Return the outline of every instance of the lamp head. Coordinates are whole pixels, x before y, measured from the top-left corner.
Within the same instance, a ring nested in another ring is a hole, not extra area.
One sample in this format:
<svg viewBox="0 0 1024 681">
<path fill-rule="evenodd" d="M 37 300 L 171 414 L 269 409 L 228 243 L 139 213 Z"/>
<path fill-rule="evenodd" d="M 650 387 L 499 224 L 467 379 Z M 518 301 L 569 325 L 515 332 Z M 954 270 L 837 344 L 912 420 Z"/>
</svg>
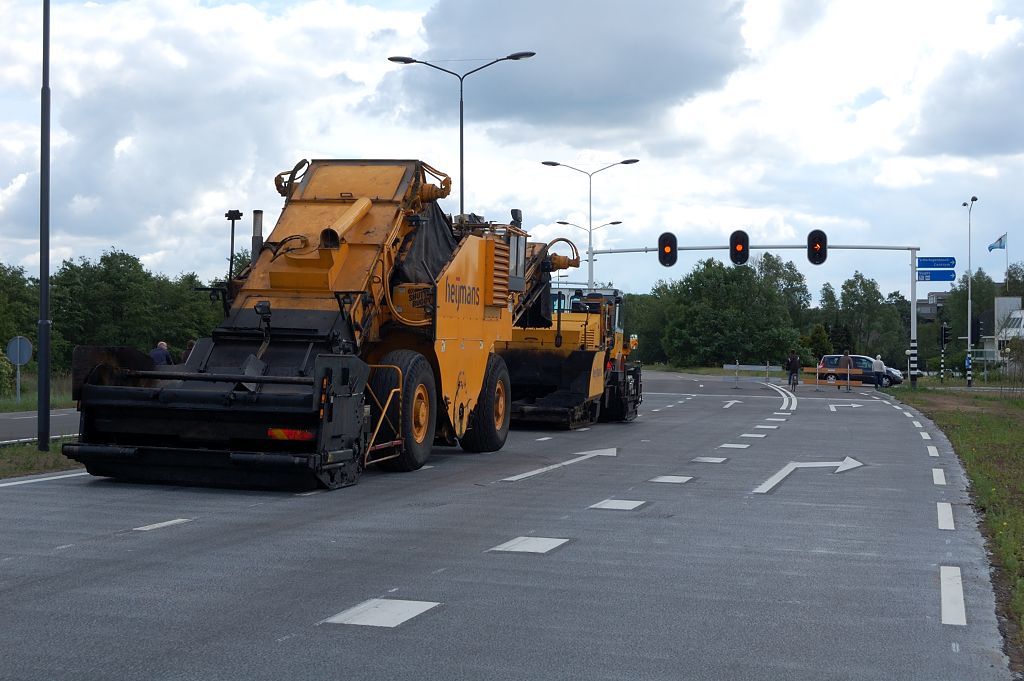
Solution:
<svg viewBox="0 0 1024 681">
<path fill-rule="evenodd" d="M 542 161 L 542 164 L 547 166 L 551 166 L 553 167 L 561 165 L 559 162 L 553 161 Z"/>
<path fill-rule="evenodd" d="M 567 225 L 569 225 L 572 224 L 566 221 L 556 221 L 556 224 Z"/>
<path fill-rule="evenodd" d="M 401 64 L 410 64 L 417 63 L 417 60 L 409 57 L 401 56 L 392 56 L 388 57 L 388 61 Z"/>
<path fill-rule="evenodd" d="M 620 164 L 627 165 L 634 164 L 639 162 L 639 159 L 631 158 L 632 159 L 627 159 L 620 161 Z"/>
<path fill-rule="evenodd" d="M 505 57 L 505 59 L 510 60 L 520 60 L 529 58 L 535 56 L 536 53 L 531 51 L 522 51 L 513 53 Z"/>
<path fill-rule="evenodd" d="M 972 196 L 970 200 L 972 203 L 977 201 L 978 199 L 978 197 L 974 196 Z"/>
<path fill-rule="evenodd" d="M 968 206 L 968 203 L 966 201 L 962 203 L 963 208 Z"/>
<path fill-rule="evenodd" d="M 620 221 L 613 221 L 607 224 L 612 225 L 618 225 L 623 223 Z"/>
</svg>

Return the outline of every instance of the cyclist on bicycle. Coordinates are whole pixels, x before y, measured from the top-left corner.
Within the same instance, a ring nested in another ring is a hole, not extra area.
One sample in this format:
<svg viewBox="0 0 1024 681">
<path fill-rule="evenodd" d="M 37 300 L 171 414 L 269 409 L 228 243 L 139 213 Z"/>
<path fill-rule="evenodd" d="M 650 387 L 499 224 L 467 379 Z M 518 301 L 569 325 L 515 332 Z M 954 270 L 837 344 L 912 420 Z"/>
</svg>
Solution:
<svg viewBox="0 0 1024 681">
<path fill-rule="evenodd" d="M 801 366 L 800 365 L 800 360 L 795 351 L 796 350 L 790 350 L 789 355 L 786 361 L 785 368 L 788 373 L 788 383 L 791 389 L 795 389 L 798 382 L 798 377 Z"/>
</svg>

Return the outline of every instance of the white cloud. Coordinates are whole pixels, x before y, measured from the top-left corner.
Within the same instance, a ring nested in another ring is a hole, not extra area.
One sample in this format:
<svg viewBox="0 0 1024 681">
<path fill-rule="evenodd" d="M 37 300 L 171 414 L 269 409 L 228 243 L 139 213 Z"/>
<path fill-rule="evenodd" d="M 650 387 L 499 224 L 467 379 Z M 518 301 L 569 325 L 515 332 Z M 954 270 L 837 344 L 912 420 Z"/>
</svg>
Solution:
<svg viewBox="0 0 1024 681">
<path fill-rule="evenodd" d="M 583 174 L 539 164 L 553 159 L 590 171 L 630 156 L 642 161 L 593 176 L 593 222 L 623 221 L 594 232 L 595 248 L 652 247 L 660 231 L 677 231 L 682 245 L 724 245 L 729 231 L 746 227 L 754 242 L 801 244 L 808 229 L 826 228 L 832 242 L 951 244 L 949 254 L 967 260 L 959 203 L 965 193 L 982 197 L 973 215 L 1002 234 L 1022 210 L 1018 187 L 1024 180 L 1024 155 L 1010 143 L 1021 139 L 1020 45 L 1024 40 L 1021 11 L 989 1 L 749 0 L 733 9 L 713 1 L 619 3 L 577 0 L 510 6 L 452 0 L 369 2 L 334 0 L 217 4 L 188 0 L 123 0 L 100 3 L 61 2 L 53 7 L 53 246 L 62 255 L 95 258 L 112 246 L 143 257 L 147 265 L 170 275 L 195 270 L 205 279 L 224 276 L 229 240 L 225 210 L 264 208 L 269 232 L 282 205 L 271 179 L 301 158 L 420 158 L 451 174 L 455 190 L 442 206 L 455 213 L 459 202 L 458 82 L 419 64 L 400 67 L 386 60 L 391 54 L 471 60 L 442 63 L 466 69 L 515 50 L 537 50 L 531 60 L 498 65 L 466 80 L 466 208 L 499 221 L 519 207 L 538 238 L 571 237 L 585 248 L 587 232 L 555 225 L 556 219 L 588 224 L 588 181 Z M 8 260 L 31 266 L 38 220 L 39 10 L 33 0 L 12 0 L 0 6 L 5 33 L 0 60 L 0 225 Z M 838 251 L 823 268 L 809 267 L 798 249 L 779 253 L 797 263 L 815 292 L 824 280 L 841 281 L 857 269 L 878 280 L 882 290 L 907 289 L 904 259 Z M 685 252 L 674 270 L 659 269 L 652 254 L 600 256 L 596 276 L 643 293 L 660 277 L 680 277 L 700 258 L 725 256 L 721 250 Z M 631 29 L 643 21 L 655 28 L 650 36 Z"/>
</svg>

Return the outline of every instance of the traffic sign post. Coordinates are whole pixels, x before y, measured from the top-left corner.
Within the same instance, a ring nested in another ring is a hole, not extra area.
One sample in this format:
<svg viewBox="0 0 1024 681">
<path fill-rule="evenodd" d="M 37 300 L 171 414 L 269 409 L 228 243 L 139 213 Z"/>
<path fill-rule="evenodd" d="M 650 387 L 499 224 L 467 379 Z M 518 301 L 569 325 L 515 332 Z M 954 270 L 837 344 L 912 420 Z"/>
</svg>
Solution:
<svg viewBox="0 0 1024 681">
<path fill-rule="evenodd" d="M 9 341 L 6 348 L 6 352 L 7 356 L 16 368 L 16 402 L 20 403 L 21 392 L 20 367 L 30 361 L 32 352 L 32 346 L 30 341 L 24 336 L 16 336 Z"/>
</svg>

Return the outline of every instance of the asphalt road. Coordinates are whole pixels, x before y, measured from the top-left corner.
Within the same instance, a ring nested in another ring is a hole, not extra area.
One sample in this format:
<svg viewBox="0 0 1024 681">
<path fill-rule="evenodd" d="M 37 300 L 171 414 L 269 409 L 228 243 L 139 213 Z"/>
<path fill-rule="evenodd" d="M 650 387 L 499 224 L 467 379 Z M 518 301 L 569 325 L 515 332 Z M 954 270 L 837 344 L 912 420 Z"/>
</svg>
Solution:
<svg viewBox="0 0 1024 681">
<path fill-rule="evenodd" d="M 965 490 L 965 476 L 946 438 L 918 412 L 870 391 L 845 392 L 801 386 L 794 401 L 779 388 L 648 372 L 640 419 L 571 432 L 514 430 L 502 452 L 478 455 L 437 447 L 427 469 L 408 474 L 367 473 L 356 487 L 305 495 L 128 484 L 81 475 L 0 481 L 0 679 L 390 679 L 567 679 L 990 680 L 1011 678 L 998 632 L 987 558 Z"/>
<path fill-rule="evenodd" d="M 24 412 L 0 413 L 0 445 L 29 440 L 34 441 L 38 438 L 38 423 L 36 410 Z M 79 414 L 74 408 L 52 410 L 50 416 L 50 430 L 51 436 L 73 435 L 79 432 Z"/>
</svg>

